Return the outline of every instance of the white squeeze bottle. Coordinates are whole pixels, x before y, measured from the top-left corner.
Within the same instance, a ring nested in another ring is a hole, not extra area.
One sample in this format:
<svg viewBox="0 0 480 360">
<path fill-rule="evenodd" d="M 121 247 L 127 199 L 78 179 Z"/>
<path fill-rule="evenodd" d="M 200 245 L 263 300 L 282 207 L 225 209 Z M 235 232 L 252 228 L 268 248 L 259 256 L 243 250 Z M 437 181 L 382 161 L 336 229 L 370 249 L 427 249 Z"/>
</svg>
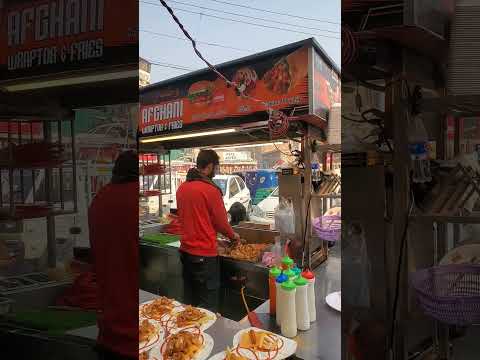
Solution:
<svg viewBox="0 0 480 360">
<path fill-rule="evenodd" d="M 310 322 L 312 322 L 316 321 L 316 312 L 315 291 L 315 277 L 314 273 L 309 270 L 304 270 L 301 275 L 308 281 L 308 302 L 309 310 Z"/>
<path fill-rule="evenodd" d="M 282 307 L 284 303 L 283 298 L 283 294 L 281 291 L 281 284 L 287 281 L 288 277 L 284 274 L 282 272 L 276 279 L 276 322 L 279 327 L 281 326 Z"/>
<path fill-rule="evenodd" d="M 283 303 L 281 307 L 282 314 L 281 317 L 281 334 L 286 337 L 291 338 L 295 337 L 297 334 L 297 327 L 296 304 L 296 285 L 290 280 L 282 283 L 280 293 L 281 291 Z"/>
<path fill-rule="evenodd" d="M 310 329 L 310 317 L 308 297 L 308 290 L 309 284 L 307 280 L 303 277 L 299 276 L 294 282 L 296 286 L 296 308 L 297 328 L 300 330 L 305 331 Z"/>
</svg>

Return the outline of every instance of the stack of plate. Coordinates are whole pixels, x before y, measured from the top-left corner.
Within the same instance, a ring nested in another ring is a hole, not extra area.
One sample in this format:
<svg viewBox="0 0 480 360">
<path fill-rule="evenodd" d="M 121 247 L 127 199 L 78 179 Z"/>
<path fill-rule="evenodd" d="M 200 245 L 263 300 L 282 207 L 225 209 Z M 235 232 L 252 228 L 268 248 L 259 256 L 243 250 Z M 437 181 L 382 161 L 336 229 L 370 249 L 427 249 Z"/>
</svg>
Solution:
<svg viewBox="0 0 480 360">
<path fill-rule="evenodd" d="M 480 32 L 480 2 L 477 0 L 457 0 L 454 17 L 452 25 L 448 71 L 448 92 L 452 95 L 460 96 L 463 95 L 480 95 L 480 38 L 478 35 Z"/>
</svg>

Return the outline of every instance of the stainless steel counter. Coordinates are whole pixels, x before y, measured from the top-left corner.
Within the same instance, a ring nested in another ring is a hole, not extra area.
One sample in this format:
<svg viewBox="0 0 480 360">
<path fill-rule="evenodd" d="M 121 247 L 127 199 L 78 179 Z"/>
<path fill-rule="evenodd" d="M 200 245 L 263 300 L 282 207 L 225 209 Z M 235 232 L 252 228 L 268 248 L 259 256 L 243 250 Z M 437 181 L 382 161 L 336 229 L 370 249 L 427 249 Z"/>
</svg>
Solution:
<svg viewBox="0 0 480 360">
<path fill-rule="evenodd" d="M 328 260 L 314 271 L 316 276 L 316 282 L 315 287 L 317 320 L 312 325 L 310 330 L 304 332 L 300 331 L 295 339 L 298 345 L 296 357 L 301 359 L 308 360 L 320 359 L 323 360 L 337 360 L 341 359 L 341 314 L 328 306 L 325 302 L 325 297 L 329 294 L 336 291 L 340 291 L 341 259 L 336 253 L 339 249 L 334 249 L 330 254 Z M 275 318 L 270 316 L 269 311 L 269 302 L 267 301 L 255 310 L 259 318 L 265 326 L 266 329 L 275 333 L 281 333 L 276 324 Z M 248 319 L 244 318 L 239 322 L 243 325 L 248 325 Z"/>
</svg>

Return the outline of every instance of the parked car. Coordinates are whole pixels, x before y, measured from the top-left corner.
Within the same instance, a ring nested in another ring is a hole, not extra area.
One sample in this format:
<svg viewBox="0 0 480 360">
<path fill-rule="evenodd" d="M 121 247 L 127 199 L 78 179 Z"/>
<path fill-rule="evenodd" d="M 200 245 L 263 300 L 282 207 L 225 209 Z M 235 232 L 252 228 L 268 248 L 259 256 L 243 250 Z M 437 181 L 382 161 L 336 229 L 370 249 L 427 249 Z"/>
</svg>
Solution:
<svg viewBox="0 0 480 360">
<path fill-rule="evenodd" d="M 243 205 L 247 211 L 247 215 L 251 212 L 252 206 L 252 202 L 250 192 L 245 183 L 239 176 L 235 175 L 217 175 L 213 180 L 222 191 L 223 195 L 223 200 L 228 213 L 234 204 L 239 203 Z"/>
<path fill-rule="evenodd" d="M 273 190 L 278 186 L 278 171 L 271 169 L 260 169 L 258 170 L 250 170 L 245 172 L 239 173 L 235 173 L 235 175 L 239 175 L 245 182 L 250 192 L 251 197 L 253 205 L 255 205 L 270 195 Z"/>
<path fill-rule="evenodd" d="M 277 186 L 270 195 L 256 205 L 253 206 L 252 213 L 249 219 L 254 222 L 274 224 L 274 218 L 275 210 L 279 203 L 279 190 Z"/>
</svg>

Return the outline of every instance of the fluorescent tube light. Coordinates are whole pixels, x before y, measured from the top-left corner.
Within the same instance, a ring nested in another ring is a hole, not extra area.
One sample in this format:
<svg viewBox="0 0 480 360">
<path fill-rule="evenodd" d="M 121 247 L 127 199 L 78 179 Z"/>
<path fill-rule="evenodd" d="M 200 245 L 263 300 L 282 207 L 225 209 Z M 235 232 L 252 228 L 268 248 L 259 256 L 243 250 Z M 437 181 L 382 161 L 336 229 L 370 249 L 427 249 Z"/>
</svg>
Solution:
<svg viewBox="0 0 480 360">
<path fill-rule="evenodd" d="M 138 70 L 131 70 L 127 71 L 117 72 L 112 73 L 92 75 L 77 77 L 49 80 L 32 82 L 8 85 L 2 86 L 6 91 L 13 92 L 31 90 L 54 87 L 73 85 L 83 84 L 87 83 L 122 79 L 129 78 L 138 77 Z"/>
<path fill-rule="evenodd" d="M 191 133 L 174 135 L 166 136 L 159 136 L 140 139 L 140 143 L 146 143 L 161 142 L 165 141 L 183 139 L 200 137 L 205 136 L 217 135 L 222 134 L 232 133 L 238 130 L 234 128 L 229 128 L 227 129 L 216 130 L 208 131 Z"/>
<path fill-rule="evenodd" d="M 213 147 L 210 149 L 215 150 L 228 150 L 233 149 L 244 148 L 259 147 L 273 145 L 280 145 L 285 143 L 283 142 L 272 142 L 270 143 L 259 143 L 249 144 L 239 145 L 235 145 L 220 147 Z"/>
</svg>

